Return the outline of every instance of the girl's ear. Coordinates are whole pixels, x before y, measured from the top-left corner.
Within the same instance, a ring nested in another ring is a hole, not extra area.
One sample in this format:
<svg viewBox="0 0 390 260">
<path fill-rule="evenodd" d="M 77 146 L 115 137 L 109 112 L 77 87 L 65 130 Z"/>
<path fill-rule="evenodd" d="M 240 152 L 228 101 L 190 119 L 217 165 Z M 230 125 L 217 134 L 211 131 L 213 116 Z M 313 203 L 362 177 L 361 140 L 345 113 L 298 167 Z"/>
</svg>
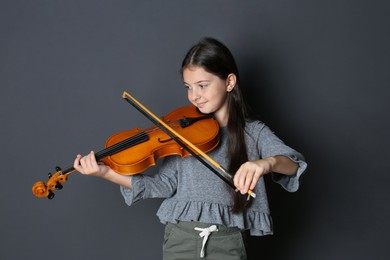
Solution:
<svg viewBox="0 0 390 260">
<path fill-rule="evenodd" d="M 226 88 L 227 92 L 231 92 L 234 88 L 236 84 L 237 79 L 235 74 L 233 73 L 232 73 L 228 75 L 226 81 Z"/>
</svg>

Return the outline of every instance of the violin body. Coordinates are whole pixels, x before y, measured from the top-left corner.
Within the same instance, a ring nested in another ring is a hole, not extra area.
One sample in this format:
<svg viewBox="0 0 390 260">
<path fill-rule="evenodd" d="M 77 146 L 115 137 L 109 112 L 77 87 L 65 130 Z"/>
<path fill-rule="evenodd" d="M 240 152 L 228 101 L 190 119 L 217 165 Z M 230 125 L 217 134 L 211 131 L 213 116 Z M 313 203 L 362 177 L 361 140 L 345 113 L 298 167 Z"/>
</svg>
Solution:
<svg viewBox="0 0 390 260">
<path fill-rule="evenodd" d="M 156 127 L 145 130 L 138 129 L 128 130 L 113 135 L 105 142 L 105 147 L 110 147 L 130 137 L 139 135 L 143 133 L 147 133 L 148 139 L 146 142 L 139 144 L 115 154 L 106 157 L 100 160 L 111 167 L 116 172 L 123 175 L 130 175 L 137 174 L 156 164 L 156 160 L 167 156 L 176 155 L 183 157 L 191 155 L 187 151 L 174 140 L 160 129 Z M 219 143 L 219 126 L 217 121 L 211 117 L 206 117 L 196 110 L 195 106 L 187 106 L 175 110 L 162 118 L 163 121 L 168 124 L 178 133 L 190 141 L 200 149 L 205 152 L 213 150 Z M 186 118 L 196 119 L 203 118 L 184 128 L 177 122 Z"/>
</svg>

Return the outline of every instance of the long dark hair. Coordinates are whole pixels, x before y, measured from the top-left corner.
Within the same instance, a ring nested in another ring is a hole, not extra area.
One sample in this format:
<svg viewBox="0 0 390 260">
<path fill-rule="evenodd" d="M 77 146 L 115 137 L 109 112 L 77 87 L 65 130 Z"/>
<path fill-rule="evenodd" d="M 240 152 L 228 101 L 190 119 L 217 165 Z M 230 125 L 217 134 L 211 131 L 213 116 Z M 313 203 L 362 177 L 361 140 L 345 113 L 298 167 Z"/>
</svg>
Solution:
<svg viewBox="0 0 390 260">
<path fill-rule="evenodd" d="M 228 152 L 229 164 L 228 169 L 229 173 L 234 174 L 244 162 L 248 161 L 247 153 L 244 136 L 245 125 L 245 121 L 249 116 L 247 107 L 240 89 L 239 78 L 240 80 L 238 69 L 234 57 L 228 48 L 221 42 L 213 38 L 204 38 L 190 49 L 186 55 L 182 63 L 181 74 L 187 66 L 197 66 L 201 67 L 208 72 L 213 74 L 225 81 L 230 73 L 235 74 L 237 79 L 236 84 L 232 91 L 228 95 L 228 110 L 229 116 L 227 125 L 228 145 Z M 232 194 L 234 201 L 234 205 L 232 210 L 234 213 L 243 211 L 245 207 L 245 201 L 242 195 L 232 190 Z"/>
</svg>

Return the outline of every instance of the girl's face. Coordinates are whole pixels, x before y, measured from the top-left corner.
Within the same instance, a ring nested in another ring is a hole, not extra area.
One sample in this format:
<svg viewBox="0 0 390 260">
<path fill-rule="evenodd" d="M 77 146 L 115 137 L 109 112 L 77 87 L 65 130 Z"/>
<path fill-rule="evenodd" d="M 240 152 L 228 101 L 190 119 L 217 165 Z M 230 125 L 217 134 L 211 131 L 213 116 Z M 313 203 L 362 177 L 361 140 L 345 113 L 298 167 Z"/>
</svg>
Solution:
<svg viewBox="0 0 390 260">
<path fill-rule="evenodd" d="M 227 99 L 228 92 L 232 90 L 235 84 L 235 74 L 230 74 L 226 80 L 221 79 L 213 74 L 206 71 L 201 67 L 197 66 L 188 66 L 183 71 L 183 76 L 184 84 L 188 91 L 188 98 L 191 103 L 197 107 L 198 107 L 201 112 L 206 114 L 213 113 L 216 119 L 221 126 L 226 126 L 228 118 Z"/>
</svg>

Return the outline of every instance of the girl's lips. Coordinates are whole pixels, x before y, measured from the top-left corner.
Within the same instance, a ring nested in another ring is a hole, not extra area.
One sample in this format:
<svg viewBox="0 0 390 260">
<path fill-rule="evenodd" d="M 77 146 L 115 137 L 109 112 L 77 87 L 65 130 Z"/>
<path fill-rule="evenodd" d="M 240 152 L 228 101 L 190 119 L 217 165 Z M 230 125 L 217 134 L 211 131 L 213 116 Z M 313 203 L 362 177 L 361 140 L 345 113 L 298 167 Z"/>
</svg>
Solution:
<svg viewBox="0 0 390 260">
<path fill-rule="evenodd" d="M 199 108 L 203 108 L 205 106 L 206 102 L 201 102 L 203 103 L 197 103 L 197 107 Z"/>
</svg>

